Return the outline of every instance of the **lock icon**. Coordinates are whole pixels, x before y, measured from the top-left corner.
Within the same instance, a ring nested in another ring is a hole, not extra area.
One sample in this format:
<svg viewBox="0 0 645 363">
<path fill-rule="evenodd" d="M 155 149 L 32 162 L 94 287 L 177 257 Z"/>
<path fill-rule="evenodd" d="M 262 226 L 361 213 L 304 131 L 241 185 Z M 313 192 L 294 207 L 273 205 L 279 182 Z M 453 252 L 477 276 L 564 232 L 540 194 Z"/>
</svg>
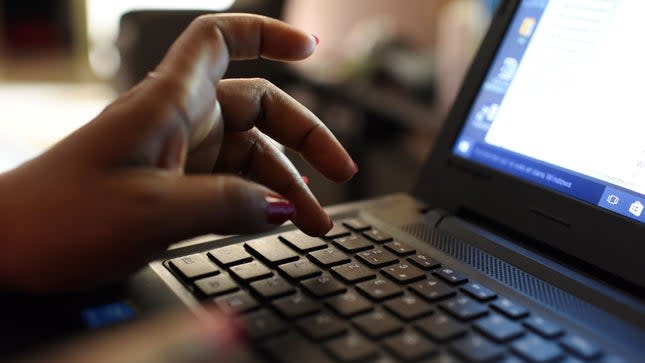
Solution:
<svg viewBox="0 0 645 363">
<path fill-rule="evenodd" d="M 636 202 L 632 203 L 628 211 L 638 217 L 640 217 L 645 207 L 640 201 L 634 201 Z"/>
</svg>

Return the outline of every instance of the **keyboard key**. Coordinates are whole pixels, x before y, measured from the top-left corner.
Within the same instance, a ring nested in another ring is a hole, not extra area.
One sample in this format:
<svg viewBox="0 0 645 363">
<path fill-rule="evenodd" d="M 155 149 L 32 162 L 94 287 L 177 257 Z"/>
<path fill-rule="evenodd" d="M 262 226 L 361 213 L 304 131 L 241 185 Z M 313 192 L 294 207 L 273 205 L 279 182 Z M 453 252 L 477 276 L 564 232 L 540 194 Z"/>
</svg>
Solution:
<svg viewBox="0 0 645 363">
<path fill-rule="evenodd" d="M 396 356 L 402 360 L 407 361 L 416 361 L 429 356 L 436 352 L 436 346 L 426 338 L 415 332 L 410 330 L 407 330 L 401 334 L 385 339 L 384 342 L 385 347 Z"/>
<path fill-rule="evenodd" d="M 301 259 L 296 261 L 295 261 L 278 266 L 278 270 L 284 275 L 293 280 L 300 280 L 316 276 L 321 274 L 321 270 L 315 265 L 310 261 L 306 259 Z"/>
<path fill-rule="evenodd" d="M 287 328 L 286 324 L 274 314 L 266 310 L 262 310 L 251 313 L 244 316 L 243 321 L 244 326 L 247 333 L 251 339 L 259 339 L 279 334 L 285 332 Z"/>
<path fill-rule="evenodd" d="M 479 332 L 496 341 L 501 343 L 509 341 L 524 334 L 524 330 L 521 325 L 501 316 L 501 315 L 496 314 L 481 319 L 475 322 L 474 326 Z"/>
<path fill-rule="evenodd" d="M 289 248 L 281 241 L 276 237 L 271 238 L 264 238 L 248 242 L 243 245 L 253 254 L 271 265 L 277 265 L 288 262 L 298 260 L 299 255 Z"/>
<path fill-rule="evenodd" d="M 441 264 L 432 258 L 424 254 L 418 253 L 408 258 L 408 260 L 414 264 L 418 267 L 426 271 L 432 270 L 437 268 L 441 266 Z"/>
<path fill-rule="evenodd" d="M 191 279 L 199 277 L 219 273 L 217 266 L 210 262 L 206 256 L 201 254 L 192 255 L 176 258 L 169 261 L 170 266 L 176 271 L 185 279 Z"/>
<path fill-rule="evenodd" d="M 304 253 L 323 248 L 327 247 L 327 243 L 318 237 L 314 237 L 307 235 L 297 229 L 296 231 L 285 233 L 280 235 L 279 238 L 296 249 L 299 253 Z"/>
<path fill-rule="evenodd" d="M 260 349 L 271 358 L 271 362 L 288 363 L 300 363 L 304 362 L 311 363 L 332 363 L 332 360 L 324 353 L 320 347 L 310 342 L 300 335 L 292 332 L 287 334 L 267 341 L 263 343 Z M 250 360 L 243 361 L 245 362 Z"/>
<path fill-rule="evenodd" d="M 350 231 L 342 225 L 340 224 L 334 224 L 332 228 L 323 238 L 326 239 L 333 239 L 349 235 Z"/>
<path fill-rule="evenodd" d="M 323 273 L 321 276 L 306 280 L 302 281 L 302 286 L 311 294 L 317 297 L 325 297 L 338 294 L 346 291 L 347 289 L 344 284 L 339 281 L 327 273 Z"/>
<path fill-rule="evenodd" d="M 364 361 L 378 356 L 379 352 L 377 346 L 365 338 L 355 333 L 350 333 L 350 334 L 333 340 L 326 344 L 326 349 L 337 359 L 343 362 L 353 362 Z"/>
<path fill-rule="evenodd" d="M 464 362 L 461 358 L 457 358 L 453 355 L 449 353 L 446 351 L 441 351 L 437 356 L 432 358 L 429 360 L 424 360 L 424 363 L 464 363 Z"/>
<path fill-rule="evenodd" d="M 371 228 L 371 226 L 361 219 L 359 218 L 352 218 L 342 221 L 343 225 L 355 231 L 363 231 L 367 230 Z"/>
<path fill-rule="evenodd" d="M 365 238 L 359 235 L 351 235 L 349 236 L 335 239 L 334 244 L 338 246 L 345 251 L 352 253 L 357 252 L 363 251 L 374 247 L 373 243 Z"/>
<path fill-rule="evenodd" d="M 391 236 L 377 229 L 371 229 L 371 230 L 364 232 L 363 235 L 369 239 L 375 242 L 380 243 L 388 242 L 392 240 Z"/>
<path fill-rule="evenodd" d="M 234 314 L 239 314 L 247 312 L 255 309 L 259 307 L 258 301 L 248 293 L 244 291 L 240 291 L 235 293 L 223 296 L 215 299 L 214 302 L 221 310 L 227 313 Z"/>
<path fill-rule="evenodd" d="M 383 304 L 387 309 L 403 320 L 413 320 L 429 314 L 433 311 L 430 305 L 418 297 L 411 295 L 407 295 L 387 301 Z"/>
<path fill-rule="evenodd" d="M 454 353 L 470 362 L 477 363 L 484 363 L 496 361 L 503 356 L 504 352 L 503 348 L 486 340 L 482 337 L 475 334 L 471 334 L 453 343 L 451 348 Z"/>
<path fill-rule="evenodd" d="M 404 262 L 382 269 L 381 272 L 400 284 L 405 284 L 420 280 L 426 277 L 424 272 L 411 264 L 406 262 Z"/>
<path fill-rule="evenodd" d="M 344 253 L 334 247 L 330 247 L 325 249 L 312 252 L 308 256 L 311 260 L 317 264 L 322 267 L 329 267 L 338 265 L 350 262 L 350 258 Z"/>
<path fill-rule="evenodd" d="M 556 361 L 562 357 L 563 353 L 557 344 L 545 340 L 535 335 L 528 335 L 515 341 L 511 345 L 511 350 L 532 363 L 548 363 Z"/>
<path fill-rule="evenodd" d="M 351 263 L 334 267 L 332 268 L 332 272 L 337 275 L 346 282 L 350 283 L 354 283 L 371 279 L 376 277 L 376 273 L 372 270 L 357 262 L 353 262 Z"/>
<path fill-rule="evenodd" d="M 524 321 L 524 325 L 542 336 L 546 338 L 554 338 L 559 336 L 563 334 L 564 330 L 558 325 L 554 323 L 539 316 L 531 316 Z"/>
<path fill-rule="evenodd" d="M 366 335 L 372 338 L 379 338 L 399 332 L 403 329 L 403 325 L 400 321 L 390 314 L 380 309 L 355 317 L 352 321 L 355 326 Z"/>
<path fill-rule="evenodd" d="M 434 340 L 442 342 L 451 340 L 466 334 L 467 330 L 466 326 L 462 324 L 442 313 L 436 313 L 427 318 L 420 320 L 415 324 L 416 328 Z"/>
<path fill-rule="evenodd" d="M 445 298 L 450 297 L 456 294 L 456 291 L 451 287 L 446 284 L 435 279 L 431 278 L 414 284 L 410 287 L 413 291 L 429 301 L 434 301 Z"/>
<path fill-rule="evenodd" d="M 360 283 L 356 286 L 358 290 L 374 300 L 379 301 L 385 300 L 392 297 L 395 297 L 402 294 L 403 290 L 397 285 L 390 281 L 380 278 Z"/>
<path fill-rule="evenodd" d="M 413 247 L 406 243 L 398 241 L 393 241 L 385 244 L 384 247 L 390 251 L 400 256 L 405 256 L 410 255 L 415 253 L 416 251 Z"/>
<path fill-rule="evenodd" d="M 320 303 L 302 294 L 297 294 L 289 296 L 274 301 L 273 306 L 280 314 L 289 319 L 293 319 L 312 314 L 318 312 L 321 307 Z"/>
<path fill-rule="evenodd" d="M 257 261 L 252 261 L 254 262 L 246 263 L 241 265 L 237 265 L 230 268 L 231 273 L 240 279 L 247 281 L 251 281 L 260 279 L 271 276 L 272 274 L 271 270 L 264 265 Z"/>
<path fill-rule="evenodd" d="M 444 280 L 454 285 L 455 285 L 467 282 L 468 280 L 466 277 L 453 270 L 449 268 L 444 267 L 434 272 L 434 276 L 435 275 Z"/>
<path fill-rule="evenodd" d="M 471 282 L 461 288 L 462 291 L 474 298 L 480 301 L 488 301 L 497 297 L 496 293 L 478 283 Z"/>
<path fill-rule="evenodd" d="M 599 357 L 602 353 L 599 347 L 590 341 L 580 336 L 576 335 L 569 335 L 560 340 L 560 345 L 568 351 L 583 359 L 588 360 L 594 359 Z"/>
<path fill-rule="evenodd" d="M 290 294 L 295 292 L 295 288 L 288 282 L 283 278 L 279 276 L 276 276 L 253 282 L 250 285 L 251 289 L 258 295 L 266 299 L 271 299 L 282 296 Z"/>
<path fill-rule="evenodd" d="M 236 282 L 227 275 L 223 274 L 200 279 L 195 281 L 194 283 L 197 289 L 202 295 L 210 297 L 220 295 L 237 290 L 238 288 Z"/>
<path fill-rule="evenodd" d="M 339 315 L 346 318 L 350 317 L 372 310 L 373 306 L 371 302 L 354 291 L 349 291 L 341 295 L 331 298 L 327 300 L 327 305 Z"/>
<path fill-rule="evenodd" d="M 340 319 L 328 313 L 323 312 L 302 320 L 297 323 L 298 327 L 302 330 L 304 334 L 311 338 L 312 340 L 319 341 L 325 340 L 345 333 L 348 328 L 346 323 Z"/>
<path fill-rule="evenodd" d="M 511 318 L 516 319 L 522 318 L 529 315 L 529 311 L 524 307 L 512 301 L 507 298 L 501 298 L 491 303 L 492 307 L 506 315 Z"/>
<path fill-rule="evenodd" d="M 477 302 L 474 300 L 465 296 L 458 296 L 458 297 L 451 299 L 440 304 L 441 309 L 442 308 L 454 316 L 461 320 L 470 320 L 487 314 L 488 312 L 487 306 Z"/>
<path fill-rule="evenodd" d="M 232 245 L 219 248 L 212 250 L 208 253 L 211 258 L 222 265 L 226 266 L 230 266 L 247 262 L 250 262 L 252 259 L 251 255 L 246 251 L 242 245 L 238 244 L 239 245 Z"/>
<path fill-rule="evenodd" d="M 378 268 L 386 266 L 398 262 L 398 258 L 393 254 L 383 249 L 379 248 L 375 248 L 370 250 L 358 253 L 356 256 L 358 259 L 365 263 L 369 266 L 374 268 Z"/>
</svg>

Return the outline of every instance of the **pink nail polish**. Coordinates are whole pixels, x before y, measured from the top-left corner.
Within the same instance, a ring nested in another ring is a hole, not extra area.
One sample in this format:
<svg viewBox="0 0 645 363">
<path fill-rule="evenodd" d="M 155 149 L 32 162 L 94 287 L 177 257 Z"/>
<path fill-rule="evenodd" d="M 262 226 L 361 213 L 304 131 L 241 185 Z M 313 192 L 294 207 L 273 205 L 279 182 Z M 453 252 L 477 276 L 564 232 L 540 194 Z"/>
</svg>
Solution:
<svg viewBox="0 0 645 363">
<path fill-rule="evenodd" d="M 310 179 L 305 175 L 301 175 L 301 177 L 303 181 L 305 184 L 309 184 Z"/>
<path fill-rule="evenodd" d="M 318 37 L 316 35 L 312 34 L 313 39 L 314 38 L 316 46 L 317 45 L 319 45 L 320 41 Z"/>
<path fill-rule="evenodd" d="M 295 215 L 295 208 L 292 203 L 283 197 L 274 193 L 268 193 L 265 198 L 267 203 L 266 210 L 266 218 L 267 222 L 271 224 L 278 225 L 282 224 L 291 218 Z"/>
<path fill-rule="evenodd" d="M 358 173 L 359 169 L 359 168 L 358 164 L 354 161 L 353 162 L 355 173 Z"/>
</svg>

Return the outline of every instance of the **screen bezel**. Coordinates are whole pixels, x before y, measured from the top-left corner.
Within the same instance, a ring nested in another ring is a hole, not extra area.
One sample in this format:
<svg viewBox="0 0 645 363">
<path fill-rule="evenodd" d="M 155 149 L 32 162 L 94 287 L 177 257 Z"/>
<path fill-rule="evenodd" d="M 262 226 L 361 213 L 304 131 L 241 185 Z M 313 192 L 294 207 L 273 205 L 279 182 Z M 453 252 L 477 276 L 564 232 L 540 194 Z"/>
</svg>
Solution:
<svg viewBox="0 0 645 363">
<path fill-rule="evenodd" d="M 414 195 L 434 207 L 442 208 L 454 213 L 466 210 L 511 230 L 531 241 L 537 241 L 639 287 L 645 289 L 645 273 L 641 256 L 645 255 L 645 225 L 601 208 L 457 156 L 453 154 L 453 146 L 456 141 L 500 45 L 521 1 L 517 0 L 506 0 L 501 3 L 493 19 L 488 32 L 465 78 L 458 96 L 439 134 L 414 190 Z"/>
</svg>

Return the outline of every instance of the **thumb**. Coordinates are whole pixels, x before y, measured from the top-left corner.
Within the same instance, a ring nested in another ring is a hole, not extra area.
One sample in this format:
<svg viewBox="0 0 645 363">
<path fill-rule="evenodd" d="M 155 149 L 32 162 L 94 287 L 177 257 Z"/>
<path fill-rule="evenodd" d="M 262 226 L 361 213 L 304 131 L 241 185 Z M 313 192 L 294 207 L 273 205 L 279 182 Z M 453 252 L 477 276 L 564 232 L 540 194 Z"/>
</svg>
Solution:
<svg viewBox="0 0 645 363">
<path fill-rule="evenodd" d="M 15 363 L 24 362 L 92 362 L 101 363 L 105 362 L 144 363 L 206 363 L 211 362 L 224 363 L 245 361 L 245 352 L 242 348 L 243 338 L 242 330 L 232 318 L 215 311 L 209 311 L 198 316 L 185 311 L 175 311 L 143 320 L 138 322 L 77 339 L 36 354 L 18 359 Z"/>
</svg>

